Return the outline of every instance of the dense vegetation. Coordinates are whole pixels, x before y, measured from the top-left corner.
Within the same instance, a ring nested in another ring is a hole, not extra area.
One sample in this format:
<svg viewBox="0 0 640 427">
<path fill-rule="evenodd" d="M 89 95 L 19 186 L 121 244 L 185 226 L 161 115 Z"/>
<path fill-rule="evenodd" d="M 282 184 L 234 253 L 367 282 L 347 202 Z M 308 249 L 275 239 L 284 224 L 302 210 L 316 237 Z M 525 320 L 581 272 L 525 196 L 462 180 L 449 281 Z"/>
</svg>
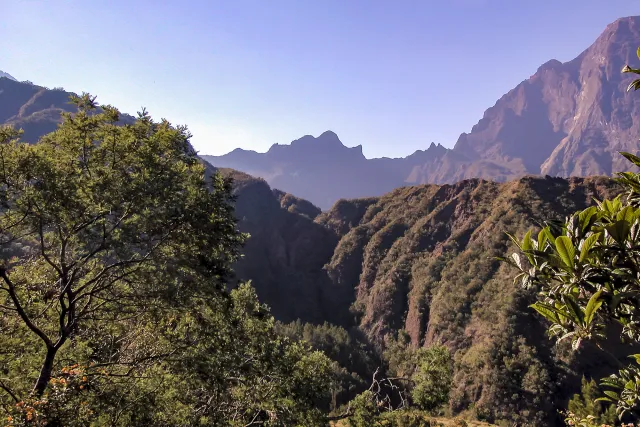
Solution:
<svg viewBox="0 0 640 427">
<path fill-rule="evenodd" d="M 164 120 L 156 122 L 144 111 L 136 118 L 124 117 L 111 106 L 98 107 L 93 98 L 84 94 L 65 109 L 46 108 L 47 132 L 56 114 L 63 113 L 60 125 L 34 143 L 28 119 L 20 123 L 31 133 L 28 141 L 10 126 L 0 130 L 0 247 L 0 407 L 5 425 L 260 425 L 421 426 L 467 422 L 438 418 L 459 416 L 504 425 L 555 425 L 565 419 L 587 426 L 634 418 L 640 400 L 638 363 L 620 364 L 627 355 L 637 353 L 638 269 L 636 265 L 640 227 L 640 174 L 622 174 L 622 184 L 602 177 L 564 179 L 527 177 L 503 184 L 474 179 L 443 186 L 428 185 L 400 188 L 382 197 L 340 201 L 324 214 L 309 202 L 270 188 L 265 181 L 231 170 L 216 170 L 200 161 L 189 144 L 189 132 Z M 507 232 L 517 235 L 520 254 L 509 259 L 522 274 L 514 285 L 514 268 L 497 260 L 511 248 Z M 544 337 L 547 331 L 562 338 L 557 344 Z M 639 166 L 640 158 L 627 154 Z M 629 197 L 619 196 L 626 186 Z M 599 385 L 592 380 L 608 377 Z"/>
<path fill-rule="evenodd" d="M 332 383 L 333 363 L 321 353 L 276 335 L 272 318 L 247 283 L 228 293 L 225 284 L 245 236 L 238 231 L 233 214 L 230 182 L 216 173 L 207 183 L 204 168 L 189 145 L 187 130 L 164 121 L 156 123 L 144 111 L 132 125 L 118 126 L 119 112 L 106 105 L 97 113 L 94 99 L 86 95 L 74 99 L 79 112 L 66 115 L 58 129 L 31 146 L 18 140 L 19 132 L 4 127 L 0 134 L 1 231 L 5 258 L 0 270 L 0 342 L 0 404 L 6 425 L 291 425 L 322 425 Z"/>
</svg>

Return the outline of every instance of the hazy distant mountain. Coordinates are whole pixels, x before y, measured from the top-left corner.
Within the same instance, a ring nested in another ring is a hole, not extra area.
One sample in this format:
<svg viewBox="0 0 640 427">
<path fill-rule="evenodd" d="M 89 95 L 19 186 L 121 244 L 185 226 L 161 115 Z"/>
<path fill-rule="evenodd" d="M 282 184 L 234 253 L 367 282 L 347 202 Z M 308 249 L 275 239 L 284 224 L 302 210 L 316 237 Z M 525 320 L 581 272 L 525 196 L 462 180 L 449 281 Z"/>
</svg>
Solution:
<svg viewBox="0 0 640 427">
<path fill-rule="evenodd" d="M 625 64 L 637 64 L 636 49 L 640 42 L 640 17 L 621 18 L 609 25 L 595 43 L 573 60 L 565 63 L 553 59 L 541 66 L 536 73 L 503 96 L 468 133 L 462 133 L 452 150 L 433 144 L 425 151 L 419 151 L 405 158 L 367 160 L 362 154 L 361 147 L 346 148 L 334 133 L 328 132 L 316 138 L 306 136 L 288 145 L 275 145 L 265 154 L 237 149 L 224 156 L 202 156 L 215 166 L 234 168 L 264 178 L 273 186 L 305 198 L 325 209 L 340 198 L 376 196 L 400 185 L 430 183 L 451 183 L 475 177 L 504 181 L 528 174 L 560 176 L 610 175 L 629 166 L 616 152 L 623 150 L 637 153 L 640 148 L 640 96 L 626 93 L 626 88 L 632 77 L 620 73 Z"/>
<path fill-rule="evenodd" d="M 18 81 L 14 77 L 9 74 L 4 72 L 1 69 L 0 72 L 0 78 L 7 78 L 14 81 Z"/>
<path fill-rule="evenodd" d="M 414 165 L 434 161 L 446 152 L 445 147 L 433 145 L 424 151 L 418 151 L 407 158 L 391 159 L 387 158 L 375 159 L 366 159 L 362 152 L 362 146 L 350 148 L 345 146 L 334 132 L 328 131 L 317 137 L 308 135 L 294 141 L 289 145 L 274 144 L 266 153 L 237 149 L 223 156 L 200 156 L 215 166 L 233 168 L 255 176 L 263 177 L 271 186 L 307 199 L 324 209 L 329 208 L 338 199 L 381 195 L 393 189 L 406 184 L 407 173 Z"/>
<path fill-rule="evenodd" d="M 414 159 L 379 159 L 369 160 L 364 157 L 361 146 L 350 148 L 345 146 L 334 132 L 328 131 L 317 137 L 308 135 L 294 141 L 289 145 L 274 144 L 266 153 L 237 149 L 223 156 L 201 156 L 215 166 L 237 169 L 254 176 L 262 177 L 273 187 L 309 200 L 324 209 L 328 208 L 338 199 L 380 195 L 405 184 L 406 172 Z M 415 162 L 425 162 L 447 149 L 433 145 L 428 150 L 415 152 Z"/>
</svg>

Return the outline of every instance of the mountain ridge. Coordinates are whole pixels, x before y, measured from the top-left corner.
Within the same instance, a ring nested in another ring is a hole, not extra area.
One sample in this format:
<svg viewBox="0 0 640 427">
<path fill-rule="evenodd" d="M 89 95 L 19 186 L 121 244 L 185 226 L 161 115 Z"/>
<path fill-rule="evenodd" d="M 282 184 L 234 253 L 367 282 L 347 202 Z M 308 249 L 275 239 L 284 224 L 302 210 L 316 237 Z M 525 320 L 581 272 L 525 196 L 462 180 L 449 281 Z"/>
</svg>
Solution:
<svg viewBox="0 0 640 427">
<path fill-rule="evenodd" d="M 593 203 L 593 198 L 609 197 L 619 191 L 612 180 L 601 177 L 579 178 L 524 177 L 504 184 L 478 178 L 447 184 L 406 185 L 380 196 L 337 201 L 330 210 L 322 211 L 308 201 L 271 187 L 266 180 L 239 171 L 209 166 L 206 173 L 217 171 L 234 181 L 235 209 L 239 229 L 250 234 L 241 258 L 234 267 L 237 281 L 251 280 L 262 302 L 267 303 L 278 320 L 286 322 L 298 319 L 317 324 L 328 322 L 360 333 L 382 350 L 388 335 L 406 333 L 414 346 L 445 344 L 454 357 L 454 385 L 448 407 L 453 414 L 466 413 L 485 420 L 534 425 L 554 425 L 556 410 L 564 406 L 566 399 L 578 390 L 582 373 L 600 377 L 609 373 L 605 360 L 584 356 L 585 363 L 573 360 L 544 337 L 545 326 L 528 308 L 533 296 L 512 283 L 513 272 L 492 258 L 505 254 L 508 242 L 505 231 L 520 235 L 544 219 L 558 218 Z M 0 87 L 13 101 L 0 104 L 0 122 L 21 126 L 32 142 L 58 123 L 63 111 L 74 111 L 66 93 L 0 78 Z M 434 144 L 418 155 L 456 161 L 456 153 Z M 389 166 L 387 159 L 380 159 L 373 173 Z M 307 139 L 300 144 L 315 143 L 315 139 Z M 326 142 L 340 148 L 335 140 Z"/>
<path fill-rule="evenodd" d="M 6 78 L 15 81 L 17 81 L 18 80 L 9 74 L 1 70 L 0 71 L 0 78 Z"/>
<path fill-rule="evenodd" d="M 214 156 L 202 155 L 204 159 L 214 165 L 234 168 L 266 179 L 271 185 L 309 200 L 326 210 L 341 198 L 379 196 L 397 187 L 415 184 L 445 184 L 473 178 L 482 178 L 502 182 L 532 174 L 568 177 L 572 176 L 611 175 L 628 167 L 617 151 L 639 152 L 640 124 L 640 100 L 626 94 L 626 86 L 632 78 L 620 72 L 625 64 L 634 62 L 637 41 L 640 37 L 640 16 L 632 16 L 619 19 L 608 25 L 594 43 L 570 61 L 549 60 L 537 68 L 536 72 L 498 99 L 469 131 L 462 133 L 451 149 L 433 143 L 425 150 L 418 150 L 406 157 L 366 159 L 360 149 L 346 147 L 333 132 L 328 131 L 315 138 L 307 135 L 288 145 L 274 144 L 266 154 L 235 149 L 232 155 Z M 306 152 L 300 150 L 299 140 L 312 141 L 316 142 L 314 149 L 323 144 L 332 148 L 322 155 L 311 149 Z M 352 183 L 344 189 L 344 179 L 360 182 L 360 187 Z M 351 162 L 337 162 L 330 157 L 350 158 Z M 341 176 L 342 183 L 332 178 L 333 174 Z M 307 173 L 310 162 L 314 172 Z"/>
</svg>

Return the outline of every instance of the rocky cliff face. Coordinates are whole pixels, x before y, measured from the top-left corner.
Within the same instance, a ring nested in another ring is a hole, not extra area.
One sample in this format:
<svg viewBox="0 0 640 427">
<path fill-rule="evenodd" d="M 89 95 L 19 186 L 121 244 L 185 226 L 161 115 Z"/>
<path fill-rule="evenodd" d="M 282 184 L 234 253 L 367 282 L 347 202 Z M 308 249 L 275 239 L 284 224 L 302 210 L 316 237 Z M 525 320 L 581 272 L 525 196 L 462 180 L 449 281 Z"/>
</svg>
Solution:
<svg viewBox="0 0 640 427">
<path fill-rule="evenodd" d="M 474 162 L 484 161 L 507 172 L 506 178 L 528 173 L 569 176 L 609 175 L 627 167 L 618 151 L 638 152 L 640 133 L 639 97 L 626 93 L 626 88 L 632 78 L 620 72 L 624 65 L 636 62 L 635 53 L 640 35 L 640 17 L 632 17 L 619 20 L 609 25 L 595 43 L 573 60 L 564 64 L 553 60 L 540 67 L 536 73 L 500 99 L 495 106 L 489 109 L 469 134 L 462 134 L 453 150 Z M 428 172 L 453 178 L 456 174 L 455 168 L 448 165 L 427 172 L 422 179 L 429 180 Z M 485 167 L 478 175 L 493 179 L 496 173 Z"/>
<path fill-rule="evenodd" d="M 426 150 L 398 159 L 365 159 L 358 147 L 352 149 L 344 147 L 333 133 L 324 134 L 315 139 L 307 136 L 287 146 L 275 146 L 265 154 L 237 150 L 225 156 L 203 156 L 206 160 L 217 166 L 232 167 L 264 178 L 273 186 L 305 198 L 326 209 L 341 198 L 377 196 L 402 185 L 433 183 L 437 184 L 452 183 L 465 179 L 482 178 L 501 182 L 531 174 L 569 177 L 574 176 L 609 175 L 624 169 L 627 165 L 617 151 L 640 152 L 640 97 L 625 92 L 632 77 L 620 73 L 624 65 L 637 63 L 635 52 L 640 40 L 640 17 L 622 18 L 609 25 L 595 43 L 567 64 L 553 59 L 542 65 L 535 73 L 497 101 L 468 133 L 462 133 L 452 150 L 433 144 Z"/>
</svg>

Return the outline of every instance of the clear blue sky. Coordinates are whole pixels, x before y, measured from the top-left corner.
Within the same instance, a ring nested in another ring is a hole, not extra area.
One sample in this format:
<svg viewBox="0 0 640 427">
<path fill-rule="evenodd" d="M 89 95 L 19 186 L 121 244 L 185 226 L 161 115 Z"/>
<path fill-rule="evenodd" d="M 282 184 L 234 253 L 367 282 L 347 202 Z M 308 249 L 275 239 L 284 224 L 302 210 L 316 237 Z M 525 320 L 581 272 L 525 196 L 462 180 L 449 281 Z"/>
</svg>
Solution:
<svg viewBox="0 0 640 427">
<path fill-rule="evenodd" d="M 550 59 L 570 60 L 591 44 L 607 24 L 620 17 L 640 14 L 640 0 L 333 0 L 127 0 L 0 0 L 2 50 L 0 68 L 19 79 L 78 92 L 87 91 L 131 114 L 146 106 L 153 116 L 188 125 L 194 135 L 192 141 L 201 154 L 222 154 L 238 147 L 265 152 L 272 143 L 287 143 L 305 134 L 317 135 L 328 129 L 335 131 L 347 146 L 363 145 L 366 157 L 403 156 L 427 147 L 431 141 L 452 147 L 461 132 L 468 131 L 500 96 L 535 72 L 538 66 Z"/>
</svg>

